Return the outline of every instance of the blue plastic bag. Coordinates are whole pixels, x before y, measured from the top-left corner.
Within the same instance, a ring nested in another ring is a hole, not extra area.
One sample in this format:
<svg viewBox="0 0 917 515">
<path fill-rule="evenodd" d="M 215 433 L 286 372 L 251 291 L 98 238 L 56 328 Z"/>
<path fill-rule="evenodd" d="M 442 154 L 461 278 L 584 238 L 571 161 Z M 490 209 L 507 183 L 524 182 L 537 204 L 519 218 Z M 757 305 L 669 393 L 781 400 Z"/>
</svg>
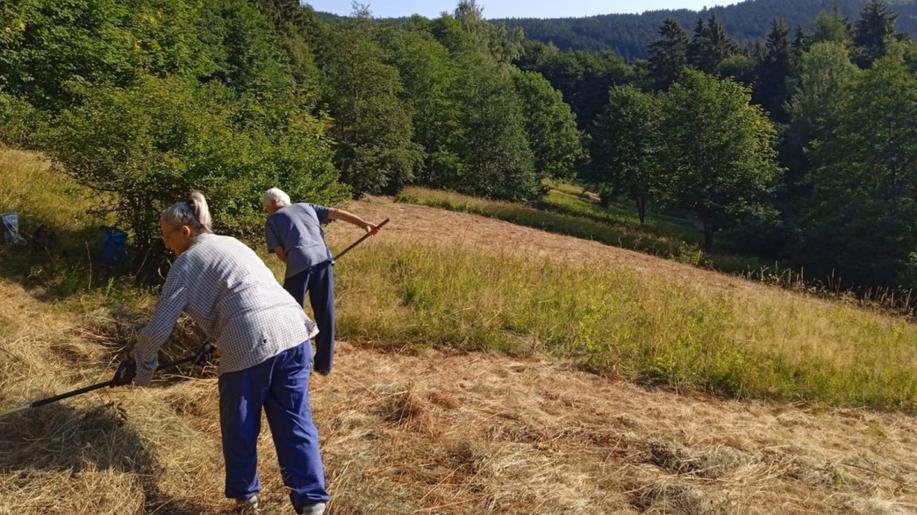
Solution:
<svg viewBox="0 0 917 515">
<path fill-rule="evenodd" d="M 127 233 L 115 227 L 104 227 L 102 233 L 100 260 L 103 265 L 110 266 L 116 265 L 124 256 L 126 252 Z"/>
<path fill-rule="evenodd" d="M 2 226 L 4 241 L 8 243 L 21 243 L 24 241 L 19 232 L 19 222 L 18 213 L 12 212 L 0 214 L 0 220 L 2 220 Z"/>
</svg>

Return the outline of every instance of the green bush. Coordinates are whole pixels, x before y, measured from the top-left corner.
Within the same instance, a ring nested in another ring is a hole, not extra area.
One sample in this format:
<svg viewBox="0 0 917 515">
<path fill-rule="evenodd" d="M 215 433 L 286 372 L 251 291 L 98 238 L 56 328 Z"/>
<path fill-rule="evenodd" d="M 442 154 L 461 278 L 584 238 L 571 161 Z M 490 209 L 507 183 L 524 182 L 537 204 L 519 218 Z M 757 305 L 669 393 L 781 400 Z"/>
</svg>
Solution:
<svg viewBox="0 0 917 515">
<path fill-rule="evenodd" d="M 85 186 L 111 195 L 100 195 L 99 211 L 115 213 L 119 222 L 130 230 L 138 246 L 146 247 L 159 235 L 158 216 L 163 208 L 186 197 L 191 189 L 200 189 L 208 197 L 218 230 L 241 235 L 258 233 L 263 222 L 260 203 L 261 191 L 273 185 L 281 186 L 294 198 L 329 203 L 345 198 L 349 192 L 337 182 L 338 175 L 330 161 L 331 152 L 320 122 L 305 114 L 292 111 L 283 103 L 260 105 L 262 115 L 254 116 L 249 108 L 245 113 L 228 88 L 218 84 L 203 85 L 175 78 L 162 79 L 146 77 L 130 88 L 105 88 L 92 91 L 81 106 L 63 111 L 46 145 L 56 165 Z"/>
<path fill-rule="evenodd" d="M 37 145 L 35 137 L 43 125 L 41 113 L 34 108 L 30 103 L 0 91 L 0 142 L 13 146 L 23 148 L 33 148 Z"/>
</svg>

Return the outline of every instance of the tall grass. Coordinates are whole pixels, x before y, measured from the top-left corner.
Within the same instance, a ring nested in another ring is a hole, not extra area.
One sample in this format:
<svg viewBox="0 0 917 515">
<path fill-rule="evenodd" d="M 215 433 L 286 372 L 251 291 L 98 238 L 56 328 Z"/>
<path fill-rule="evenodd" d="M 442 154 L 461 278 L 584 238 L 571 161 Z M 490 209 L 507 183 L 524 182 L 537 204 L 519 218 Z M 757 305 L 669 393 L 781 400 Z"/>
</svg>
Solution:
<svg viewBox="0 0 917 515">
<path fill-rule="evenodd" d="M 845 306 L 777 293 L 747 299 L 715 290 L 649 278 L 620 269 L 572 267 L 548 261 L 534 262 L 512 257 L 490 257 L 459 249 L 375 244 L 338 265 L 339 303 L 339 329 L 343 338 L 397 348 L 434 346 L 476 350 L 493 350 L 523 355 L 543 353 L 573 360 L 588 369 L 654 383 L 703 389 L 729 396 L 820 401 L 831 405 L 862 406 L 917 411 L 917 326 Z"/>
<path fill-rule="evenodd" d="M 81 187 L 68 177 L 50 170 L 50 163 L 37 154 L 8 148 L 0 146 L 0 212 L 19 212 L 22 232 L 28 232 L 40 224 L 45 224 L 57 231 L 75 232 L 84 230 L 92 223 L 93 217 L 87 211 L 98 200 L 86 189 Z"/>
<path fill-rule="evenodd" d="M 52 169 L 50 163 L 39 154 L 7 148 L 0 145 L 0 212 L 16 212 L 19 216 L 19 231 L 26 241 L 26 245 L 11 245 L 0 240 L 0 274 L 26 279 L 31 286 L 39 285 L 60 294 L 70 294 L 94 287 L 110 288 L 114 281 L 120 281 L 121 271 L 101 267 L 98 262 L 101 239 L 100 229 L 113 221 L 92 212 L 105 198 L 77 183 L 69 177 Z M 34 237 L 40 227 L 43 236 Z"/>
</svg>

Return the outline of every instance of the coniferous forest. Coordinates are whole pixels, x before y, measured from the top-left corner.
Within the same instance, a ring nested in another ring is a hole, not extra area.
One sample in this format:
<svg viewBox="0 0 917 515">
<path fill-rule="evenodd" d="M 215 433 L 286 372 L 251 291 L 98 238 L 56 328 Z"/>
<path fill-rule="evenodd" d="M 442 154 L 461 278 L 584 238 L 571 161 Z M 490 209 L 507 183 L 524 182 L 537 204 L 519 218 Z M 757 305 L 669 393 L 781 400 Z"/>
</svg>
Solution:
<svg viewBox="0 0 917 515">
<path fill-rule="evenodd" d="M 542 32 L 536 24 L 488 22 L 474 1 L 460 1 L 454 12 L 437 18 L 375 19 L 365 8 L 343 18 L 325 17 L 295 0 L 2 0 L 0 12 L 0 142 L 43 152 L 64 172 L 99 192 L 100 211 L 113 214 L 142 248 L 154 239 L 159 210 L 193 187 L 206 192 L 222 231 L 243 235 L 260 230 L 260 192 L 279 184 L 295 198 L 330 203 L 361 194 L 394 194 L 407 185 L 422 185 L 522 203 L 539 199 L 545 179 L 581 181 L 607 201 L 627 202 L 641 219 L 654 210 L 689 214 L 697 219 L 706 251 L 721 247 L 802 267 L 813 277 L 842 277 L 850 287 L 917 287 L 917 46 L 912 39 L 913 3 L 784 1 L 762 36 L 735 12 L 761 22 L 754 9 L 762 0 L 696 13 L 679 11 L 615 34 L 641 46 L 545 43 L 528 37 Z"/>
<path fill-rule="evenodd" d="M 685 27 L 692 27 L 698 17 L 707 18 L 714 16 L 725 26 L 730 36 L 743 46 L 763 41 L 769 29 L 770 21 L 779 16 L 793 31 L 800 29 L 811 32 L 818 14 L 824 11 L 836 11 L 842 16 L 855 20 L 864 8 L 865 0 L 747 0 L 730 5 L 705 8 L 698 12 L 685 9 L 648 11 L 640 14 L 610 14 L 576 18 L 543 19 L 521 18 L 497 19 L 496 22 L 523 29 L 527 38 L 552 43 L 564 50 L 595 50 L 610 49 L 627 58 L 648 58 L 648 46 L 654 39 L 655 32 L 666 18 L 672 18 Z M 896 29 L 913 37 L 917 35 L 917 4 L 911 0 L 899 0 L 890 2 L 898 15 Z"/>
</svg>

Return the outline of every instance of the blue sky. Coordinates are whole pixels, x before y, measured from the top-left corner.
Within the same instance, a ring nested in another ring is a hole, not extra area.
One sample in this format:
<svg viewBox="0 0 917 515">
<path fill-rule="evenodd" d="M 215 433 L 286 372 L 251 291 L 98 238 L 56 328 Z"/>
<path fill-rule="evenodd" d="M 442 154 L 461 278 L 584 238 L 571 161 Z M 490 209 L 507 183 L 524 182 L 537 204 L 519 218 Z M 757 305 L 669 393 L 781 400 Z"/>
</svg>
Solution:
<svg viewBox="0 0 917 515">
<path fill-rule="evenodd" d="M 650 10 L 671 9 L 687 9 L 696 10 L 717 5 L 729 5 L 739 2 L 732 0 L 615 0 L 610 1 L 590 0 L 477 0 L 478 5 L 484 7 L 483 14 L 487 18 L 528 17 L 543 18 L 574 17 L 614 13 L 638 13 Z M 374 17 L 398 17 L 418 14 L 430 18 L 436 17 L 443 11 L 452 12 L 459 0 L 387 0 L 383 1 L 361 0 L 360 4 L 368 4 Z M 352 10 L 352 0 L 306 0 L 315 10 L 344 15 L 349 14 Z"/>
</svg>

